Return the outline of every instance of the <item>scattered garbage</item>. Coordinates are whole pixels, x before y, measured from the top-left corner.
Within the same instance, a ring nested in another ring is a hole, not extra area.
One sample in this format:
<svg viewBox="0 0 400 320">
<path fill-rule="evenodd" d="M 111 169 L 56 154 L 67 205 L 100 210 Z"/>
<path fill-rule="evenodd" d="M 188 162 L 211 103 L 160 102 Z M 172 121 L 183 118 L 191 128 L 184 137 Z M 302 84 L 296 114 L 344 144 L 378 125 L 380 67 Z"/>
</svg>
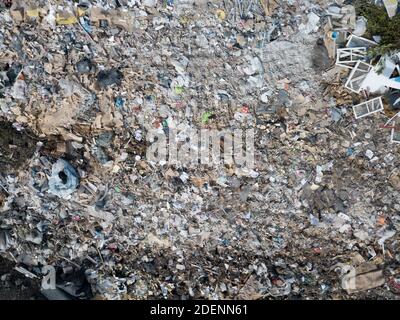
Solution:
<svg viewBox="0 0 400 320">
<path fill-rule="evenodd" d="M 395 92 L 400 89 L 400 83 L 398 80 L 400 73 L 400 62 L 399 60 L 400 44 L 397 50 L 386 51 L 388 44 L 386 39 L 386 46 L 383 50 L 379 49 L 382 44 L 382 36 L 386 35 L 387 30 L 382 31 L 374 25 L 376 23 L 370 20 L 376 18 L 372 16 L 373 13 L 378 14 L 380 10 L 378 6 L 367 1 L 358 1 L 356 4 L 361 12 L 365 13 L 368 17 L 359 16 L 353 31 L 343 48 L 337 48 L 336 55 L 336 66 L 345 68 L 350 70 L 348 78 L 344 86 L 349 90 L 371 99 L 353 106 L 353 111 L 356 119 L 362 118 L 385 110 L 383 101 L 381 96 L 371 98 L 371 95 L 389 95 L 388 103 L 390 109 L 395 110 L 397 101 L 390 94 L 390 92 Z M 384 1 L 384 5 L 388 11 L 389 17 L 384 19 L 387 21 L 395 15 L 398 2 L 396 1 Z M 360 37 L 368 31 L 370 32 L 375 29 L 379 34 L 371 34 L 375 40 Z M 396 142 L 395 131 L 396 127 L 392 127 L 391 142 Z M 385 127 L 395 120 L 393 116 L 385 125 Z"/>
<path fill-rule="evenodd" d="M 399 159 L 400 127 L 400 58 L 398 1 L 277 1 L 273 0 L 197 1 L 190 0 L 74 1 L 66 5 L 53 0 L 39 6 L 28 1 L 0 2 L 0 298 L 23 297 L 55 300 L 88 299 L 399 299 L 399 236 L 400 182 Z M 240 161 L 246 153 L 254 159 L 252 166 Z M 220 152 L 221 156 L 211 157 L 206 151 Z M 26 282 L 30 290 L 20 284 Z"/>
</svg>

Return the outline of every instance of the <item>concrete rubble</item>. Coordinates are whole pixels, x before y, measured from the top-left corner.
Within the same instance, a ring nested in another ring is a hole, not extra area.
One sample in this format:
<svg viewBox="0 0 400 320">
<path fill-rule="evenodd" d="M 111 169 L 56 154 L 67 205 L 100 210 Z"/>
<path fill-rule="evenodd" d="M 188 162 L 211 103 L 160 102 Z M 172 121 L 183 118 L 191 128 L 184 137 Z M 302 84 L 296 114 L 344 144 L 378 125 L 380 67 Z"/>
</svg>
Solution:
<svg viewBox="0 0 400 320">
<path fill-rule="evenodd" d="M 359 1 L 364 1 L 386 15 L 390 26 L 400 21 L 398 1 L 289 0 L 168 0 L 0 1 L 0 299 L 105 299 L 398 299 L 400 290 L 400 196 L 400 128 L 400 38 L 396 49 L 384 34 L 372 33 L 370 17 L 359 15 Z M 177 132 L 176 142 L 185 143 L 193 129 L 237 129 L 254 131 L 254 167 L 235 166 L 210 158 L 207 164 L 172 163 L 148 160 L 147 155 L 155 139 L 150 132 L 166 133 Z"/>
</svg>

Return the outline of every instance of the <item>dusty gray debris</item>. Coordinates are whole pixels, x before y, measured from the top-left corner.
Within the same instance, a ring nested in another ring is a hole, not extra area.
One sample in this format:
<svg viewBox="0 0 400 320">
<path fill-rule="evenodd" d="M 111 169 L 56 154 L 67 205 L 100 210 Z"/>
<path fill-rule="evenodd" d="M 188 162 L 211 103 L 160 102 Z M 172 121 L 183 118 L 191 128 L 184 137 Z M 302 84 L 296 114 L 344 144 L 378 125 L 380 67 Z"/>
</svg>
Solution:
<svg viewBox="0 0 400 320">
<path fill-rule="evenodd" d="M 323 71 L 327 69 L 332 65 L 333 61 L 330 59 L 328 51 L 324 44 L 323 40 L 322 39 L 318 39 L 314 47 L 314 49 L 312 57 L 313 66 L 316 70 Z"/>
<path fill-rule="evenodd" d="M 123 77 L 123 75 L 119 70 L 115 69 L 112 69 L 108 70 L 100 70 L 97 76 L 97 82 L 100 88 L 105 88 L 114 84 L 120 85 Z"/>
<path fill-rule="evenodd" d="M 76 65 L 77 72 L 81 74 L 86 74 L 90 73 L 94 71 L 94 67 L 91 62 L 88 58 L 83 58 L 83 59 L 79 61 Z"/>
</svg>

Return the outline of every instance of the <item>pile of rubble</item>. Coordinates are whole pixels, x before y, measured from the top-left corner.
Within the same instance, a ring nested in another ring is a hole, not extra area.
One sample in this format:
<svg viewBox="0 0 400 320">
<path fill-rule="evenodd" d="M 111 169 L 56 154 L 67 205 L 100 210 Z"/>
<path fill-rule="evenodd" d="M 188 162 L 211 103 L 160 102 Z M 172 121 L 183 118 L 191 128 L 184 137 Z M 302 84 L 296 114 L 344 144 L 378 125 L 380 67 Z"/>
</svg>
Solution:
<svg viewBox="0 0 400 320">
<path fill-rule="evenodd" d="M 357 17 L 355 7 L 340 1 L 247 0 L 217 1 L 171 0 L 62 1 L 15 1 L 0 1 L 0 255 L 15 264 L 13 271 L 41 284 L 41 293 L 49 299 L 147 299 L 151 298 L 216 299 L 299 298 L 303 299 L 372 298 L 395 299 L 400 291 L 400 255 L 397 249 L 399 241 L 400 180 L 398 144 L 389 144 L 383 132 L 396 117 L 386 115 L 384 94 L 391 94 L 390 107 L 396 109 L 399 65 L 398 53 L 370 57 L 369 52 L 380 40 L 363 38 L 368 21 Z M 216 162 L 194 166 L 151 161 L 145 156 L 152 142 L 149 132 L 177 131 L 182 142 L 191 128 L 255 130 L 254 167 L 250 169 Z M 12 272 L 0 274 L 0 288 L 16 286 Z M 384 1 L 389 13 L 393 13 L 393 1 Z M 393 125 L 392 141 L 398 140 Z M 363 118 L 373 112 L 377 117 Z"/>
<path fill-rule="evenodd" d="M 341 7 L 336 5 L 331 5 L 327 10 L 330 18 L 325 27 L 325 42 L 327 49 L 329 48 L 331 57 L 336 59 L 336 66 L 342 67 L 351 70 L 345 83 L 345 88 L 362 96 L 363 102 L 353 106 L 353 111 L 356 119 L 358 119 L 375 113 L 384 111 L 384 105 L 382 101 L 382 96 L 384 93 L 388 105 L 387 109 L 396 110 L 400 108 L 400 47 L 384 54 L 374 54 L 373 49 L 381 42 L 382 38 L 380 35 L 374 35 L 372 39 L 367 39 L 362 37 L 367 31 L 368 20 L 362 16 L 356 17 L 355 8 L 351 5 Z M 398 126 L 396 126 L 396 119 L 400 112 L 386 122 L 384 126 L 387 129 L 391 123 L 391 142 L 400 143 L 400 134 Z M 383 2 L 388 14 L 388 18 L 393 18 L 396 14 L 398 7 L 398 1 L 388 0 Z"/>
</svg>

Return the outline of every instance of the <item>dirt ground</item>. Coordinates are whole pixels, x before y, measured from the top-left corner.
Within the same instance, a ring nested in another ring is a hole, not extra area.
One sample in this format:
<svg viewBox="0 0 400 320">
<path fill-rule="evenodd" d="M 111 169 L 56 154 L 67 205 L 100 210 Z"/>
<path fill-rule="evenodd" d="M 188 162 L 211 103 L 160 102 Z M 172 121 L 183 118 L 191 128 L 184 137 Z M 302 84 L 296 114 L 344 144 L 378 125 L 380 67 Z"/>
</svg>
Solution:
<svg viewBox="0 0 400 320">
<path fill-rule="evenodd" d="M 26 160 L 31 158 L 36 148 L 36 144 L 39 140 L 35 138 L 33 133 L 29 129 L 28 131 L 24 130 L 20 132 L 13 128 L 11 123 L 3 121 L 0 121 L 0 164 L 3 173 L 16 172 L 24 163 L 25 165 Z"/>
<path fill-rule="evenodd" d="M 34 281 L 26 277 L 20 273 L 14 270 L 15 265 L 11 261 L 0 256 L 0 300 L 30 300 L 43 299 L 39 292 L 40 287 L 38 281 Z"/>
</svg>

